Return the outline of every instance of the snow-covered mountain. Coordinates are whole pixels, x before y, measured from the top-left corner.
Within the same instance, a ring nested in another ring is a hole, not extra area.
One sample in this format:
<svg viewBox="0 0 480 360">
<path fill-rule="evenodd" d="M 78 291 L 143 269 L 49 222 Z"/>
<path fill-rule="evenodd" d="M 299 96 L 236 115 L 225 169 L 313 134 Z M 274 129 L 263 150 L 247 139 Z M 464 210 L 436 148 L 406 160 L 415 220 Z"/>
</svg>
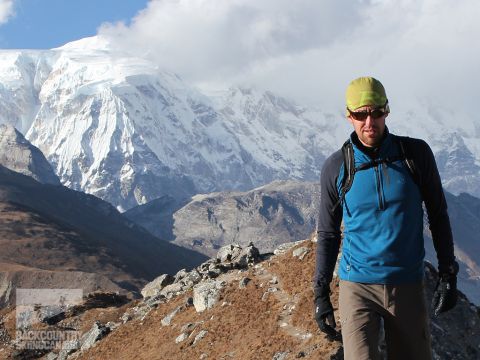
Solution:
<svg viewBox="0 0 480 360">
<path fill-rule="evenodd" d="M 350 132 L 349 124 L 343 119 L 343 112 L 306 109 L 271 93 L 242 88 L 235 88 L 215 93 L 205 93 L 183 81 L 177 75 L 160 70 L 153 63 L 113 52 L 103 39 L 92 37 L 68 44 L 64 47 L 46 51 L 0 51 L 0 122 L 13 125 L 44 153 L 64 185 L 93 194 L 124 210 L 166 195 L 183 199 L 197 193 L 228 190 L 247 190 L 278 179 L 317 180 L 324 159 L 342 144 Z M 480 197 L 480 125 L 471 129 L 459 124 L 438 121 L 436 114 L 421 107 L 397 117 L 391 115 L 390 127 L 393 132 L 424 138 L 429 141 L 437 156 L 446 188 L 455 193 L 466 191 Z"/>
</svg>

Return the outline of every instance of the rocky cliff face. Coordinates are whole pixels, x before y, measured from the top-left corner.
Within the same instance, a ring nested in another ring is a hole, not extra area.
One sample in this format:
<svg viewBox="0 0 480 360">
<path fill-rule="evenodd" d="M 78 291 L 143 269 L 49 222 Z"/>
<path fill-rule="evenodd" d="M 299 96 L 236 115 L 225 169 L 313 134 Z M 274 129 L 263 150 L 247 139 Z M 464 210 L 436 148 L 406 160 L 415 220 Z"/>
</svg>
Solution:
<svg viewBox="0 0 480 360">
<path fill-rule="evenodd" d="M 243 249 L 235 246 L 223 247 L 218 255 L 190 272 L 184 271 L 158 278 L 144 289 L 145 299 L 126 304 L 117 297 L 105 294 L 85 299 L 84 303 L 49 319 L 36 326 L 43 329 L 61 329 L 67 324 L 75 324 L 81 335 L 74 349 L 33 351 L 13 349 L 14 311 L 7 311 L 2 314 L 0 329 L 3 353 L 12 358 L 47 356 L 48 359 L 201 359 L 315 359 L 343 359 L 341 342 L 328 340 L 318 329 L 313 317 L 313 295 L 311 281 L 313 277 L 315 245 L 311 240 L 282 245 L 273 255 L 258 255 L 252 246 Z M 454 309 L 431 320 L 432 346 L 435 359 L 476 359 L 480 354 L 478 343 L 480 332 L 479 309 L 470 303 L 461 293 L 459 301 Z M 433 267 L 426 263 L 425 275 L 428 304 L 437 280 L 437 274 Z M 335 277 L 332 286 L 332 299 L 338 325 L 338 281 Z"/>
<path fill-rule="evenodd" d="M 23 135 L 11 125 L 4 124 L 0 126 L 0 164 L 9 169 L 31 177 L 40 182 L 45 184 L 60 185 L 60 181 L 54 172 L 50 164 L 40 150 L 25 139 Z"/>
<path fill-rule="evenodd" d="M 276 181 L 270 184 L 245 192 L 222 192 L 195 196 L 188 202 L 176 202 L 170 198 L 162 198 L 151 203 L 127 211 L 125 215 L 159 237 L 187 248 L 193 249 L 209 256 L 214 256 L 220 247 L 232 243 L 237 243 L 244 246 L 253 241 L 262 252 L 271 252 L 284 241 L 295 241 L 306 238 L 315 230 L 319 201 L 319 184 L 288 181 Z"/>
</svg>

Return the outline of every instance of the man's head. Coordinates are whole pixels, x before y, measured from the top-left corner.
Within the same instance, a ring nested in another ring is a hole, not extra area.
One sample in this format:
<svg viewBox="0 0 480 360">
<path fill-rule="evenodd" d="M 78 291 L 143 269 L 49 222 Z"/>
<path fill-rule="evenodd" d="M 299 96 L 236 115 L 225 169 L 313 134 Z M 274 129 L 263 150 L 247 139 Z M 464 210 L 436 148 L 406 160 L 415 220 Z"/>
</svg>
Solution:
<svg viewBox="0 0 480 360">
<path fill-rule="evenodd" d="M 378 146 L 382 141 L 385 129 L 385 120 L 388 115 L 389 111 L 388 101 L 386 95 L 383 85 L 377 80 L 371 77 L 361 77 L 352 81 L 349 85 L 346 92 L 347 118 L 352 125 L 360 141 L 366 146 L 371 147 Z"/>
</svg>

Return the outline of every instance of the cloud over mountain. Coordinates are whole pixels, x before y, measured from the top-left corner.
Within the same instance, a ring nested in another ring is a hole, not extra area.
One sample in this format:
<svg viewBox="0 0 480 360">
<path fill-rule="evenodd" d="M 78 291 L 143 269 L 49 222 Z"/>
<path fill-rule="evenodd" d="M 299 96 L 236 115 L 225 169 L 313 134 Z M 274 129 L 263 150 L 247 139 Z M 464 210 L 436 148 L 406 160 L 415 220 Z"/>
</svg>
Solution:
<svg viewBox="0 0 480 360">
<path fill-rule="evenodd" d="M 348 82 L 357 76 L 371 74 L 383 80 L 390 95 L 393 110 L 405 109 L 411 102 L 429 99 L 436 104 L 462 109 L 468 115 L 473 115 L 473 95 L 478 92 L 478 76 L 477 65 L 480 58 L 480 48 L 472 46 L 480 29 L 475 15 L 480 8 L 479 2 L 469 0 L 447 3 L 436 0 L 408 1 L 399 2 L 391 0 L 349 1 L 266 1 L 240 0 L 225 2 L 214 0 L 192 1 L 153 1 L 133 19 L 131 25 L 119 24 L 106 25 L 99 31 L 118 47 L 155 60 L 160 66 L 171 69 L 197 84 L 228 83 L 254 83 L 263 88 L 268 88 L 285 95 L 334 109 L 343 108 L 343 92 Z"/>
<path fill-rule="evenodd" d="M 13 6 L 14 1 L 12 0 L 0 0 L 0 25 L 5 23 L 8 21 L 10 17 L 14 15 L 14 11 Z"/>
</svg>

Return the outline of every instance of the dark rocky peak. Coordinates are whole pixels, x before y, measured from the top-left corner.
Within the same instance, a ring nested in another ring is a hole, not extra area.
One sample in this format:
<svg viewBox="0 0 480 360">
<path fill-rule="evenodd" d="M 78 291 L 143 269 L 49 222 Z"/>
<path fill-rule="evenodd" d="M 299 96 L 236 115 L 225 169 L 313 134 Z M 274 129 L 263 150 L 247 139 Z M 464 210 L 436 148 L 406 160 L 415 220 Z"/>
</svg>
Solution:
<svg viewBox="0 0 480 360">
<path fill-rule="evenodd" d="M 16 129 L 11 125 L 2 124 L 0 127 L 0 164 L 11 170 L 31 177 L 41 183 L 56 185 L 60 185 L 60 180 L 55 174 L 51 166 L 41 151 L 33 145 Z"/>
</svg>

